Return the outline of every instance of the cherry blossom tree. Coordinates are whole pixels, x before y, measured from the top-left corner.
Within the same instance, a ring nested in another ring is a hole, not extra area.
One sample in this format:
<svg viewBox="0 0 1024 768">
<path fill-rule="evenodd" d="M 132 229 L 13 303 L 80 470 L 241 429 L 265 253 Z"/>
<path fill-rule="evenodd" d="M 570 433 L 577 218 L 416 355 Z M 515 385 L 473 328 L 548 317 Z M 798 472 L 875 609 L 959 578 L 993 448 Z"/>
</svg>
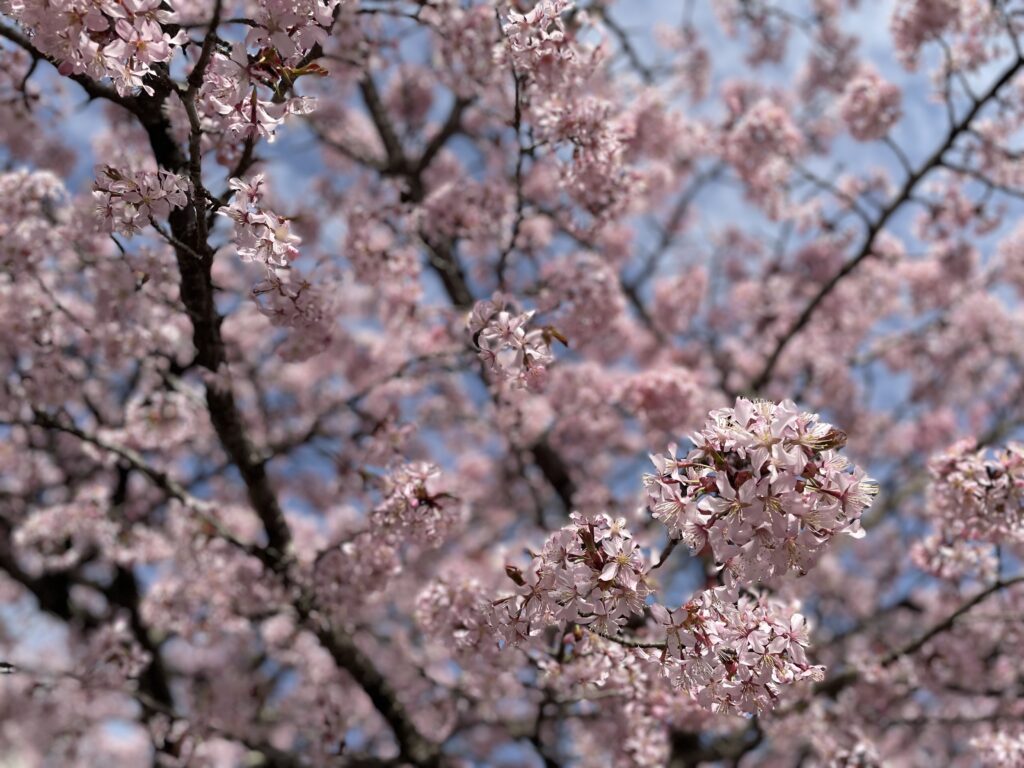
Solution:
<svg viewBox="0 0 1024 768">
<path fill-rule="evenodd" d="M 1017 0 L 618 0 L 0 0 L 0 763 L 22 766 L 237 767 L 1024 766 L 1024 442 L 1024 186 L 1024 3 Z"/>
</svg>

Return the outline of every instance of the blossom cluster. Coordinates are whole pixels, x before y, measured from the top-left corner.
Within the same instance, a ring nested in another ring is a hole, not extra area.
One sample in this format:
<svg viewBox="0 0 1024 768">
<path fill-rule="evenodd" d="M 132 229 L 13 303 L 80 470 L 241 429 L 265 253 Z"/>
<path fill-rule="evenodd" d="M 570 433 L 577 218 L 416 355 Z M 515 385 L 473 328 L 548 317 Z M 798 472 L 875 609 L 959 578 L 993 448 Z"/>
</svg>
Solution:
<svg viewBox="0 0 1024 768">
<path fill-rule="evenodd" d="M 542 0 L 534 8 L 525 14 L 512 10 L 508 11 L 508 23 L 502 27 L 515 63 L 528 71 L 537 68 L 542 61 L 571 58 L 573 50 L 565 44 L 565 25 L 560 16 L 574 6 L 571 0 Z"/>
<path fill-rule="evenodd" d="M 334 338 L 333 322 L 336 318 L 330 298 L 322 286 L 312 284 L 292 262 L 300 256 L 297 247 L 302 238 L 292 233 L 289 220 L 266 207 L 263 201 L 265 193 L 263 174 L 258 174 L 247 180 L 233 179 L 228 183 L 234 194 L 230 203 L 218 212 L 235 222 L 233 244 L 242 261 L 262 263 L 266 268 L 263 277 L 252 286 L 250 294 L 260 312 L 276 327 L 290 329 L 285 341 L 277 350 L 279 356 L 288 361 L 304 361 L 324 351 Z"/>
<path fill-rule="evenodd" d="M 572 513 L 570 524 L 551 535 L 526 571 L 509 564 L 506 573 L 518 588 L 516 594 L 494 601 L 491 621 L 500 638 L 509 645 L 517 645 L 549 626 L 570 623 L 586 626 L 601 633 L 615 634 L 629 616 L 642 614 L 647 596 L 652 593 L 648 577 L 648 567 L 623 518 L 612 520 L 607 514 L 587 515 Z"/>
<path fill-rule="evenodd" d="M 554 149 L 563 145 L 567 151 L 553 155 L 559 172 L 559 186 L 592 218 L 595 229 L 613 220 L 645 193 L 647 186 L 645 174 L 637 165 L 630 142 L 638 133 L 634 116 L 619 104 L 587 87 L 605 62 L 605 47 L 581 45 L 576 36 L 568 34 L 561 15 L 575 7 L 565 0 L 544 0 L 527 13 L 509 12 L 509 23 L 503 27 L 510 65 L 520 89 L 519 105 L 539 144 Z M 574 23 L 583 23 L 587 15 L 581 14 L 574 18 Z"/>
<path fill-rule="evenodd" d="M 275 611 L 282 602 L 282 592 L 279 584 L 265 578 L 265 564 L 217 534 L 211 526 L 211 519 L 239 541 L 250 542 L 257 540 L 260 532 L 258 521 L 248 508 L 223 502 L 213 509 L 210 518 L 203 519 L 173 506 L 164 535 L 173 543 L 166 567 L 157 570 L 155 579 L 139 606 L 143 620 L 160 631 L 177 634 L 186 640 L 216 632 L 245 634 L 250 628 L 253 617 Z"/>
<path fill-rule="evenodd" d="M 116 688 L 122 686 L 124 681 L 138 678 L 149 665 L 152 659 L 151 654 L 143 649 L 129 627 L 127 617 L 120 616 L 112 622 L 102 626 L 90 636 L 88 644 L 83 650 L 83 657 L 77 661 L 85 680 L 92 684 Z"/>
<path fill-rule="evenodd" d="M 56 203 L 66 197 L 66 190 L 59 178 L 49 172 L 20 170 L 0 174 L 0 263 L 9 274 L 15 274 L 40 256 L 40 252 L 53 252 L 59 248 L 63 240 L 54 224 Z"/>
<path fill-rule="evenodd" d="M 754 187 L 770 186 L 784 174 L 788 161 L 803 148 L 803 138 L 783 106 L 766 97 L 759 100 L 743 113 L 726 137 L 725 156 L 747 183 Z"/>
<path fill-rule="evenodd" d="M 556 701 L 583 702 L 592 697 L 602 700 L 601 716 L 610 730 L 601 747 L 612 749 L 611 764 L 647 768 L 665 765 L 669 755 L 665 724 L 701 726 L 712 716 L 687 696 L 680 696 L 661 672 L 661 665 L 640 657 L 633 649 L 599 636 L 576 625 L 563 632 L 537 638 L 538 644 L 554 640 L 558 649 L 555 653 L 537 653 L 532 659 L 537 671 L 535 685 Z M 488 612 L 488 591 L 478 580 L 459 574 L 447 574 L 428 585 L 418 596 L 416 606 L 417 627 L 432 641 L 440 659 L 458 659 L 458 688 L 467 692 L 485 707 L 507 698 L 510 691 L 519 688 L 517 656 L 499 647 L 486 620 Z"/>
<path fill-rule="evenodd" d="M 679 366 L 667 366 L 630 376 L 622 386 L 621 397 L 623 405 L 640 419 L 646 429 L 652 431 L 677 432 L 697 426 L 706 415 L 710 398 L 707 389 L 690 369 Z"/>
<path fill-rule="evenodd" d="M 98 3 L 87 0 L 57 0 L 53 2 L 13 2 L 6 4 L 12 15 L 32 33 L 34 43 L 40 51 L 59 62 L 61 74 L 85 75 L 99 79 L 109 76 L 120 95 L 127 95 L 138 87 L 151 94 L 153 90 L 145 78 L 152 73 L 154 65 L 169 61 L 177 49 L 188 40 L 183 29 L 172 35 L 163 26 L 176 22 L 176 15 L 172 6 L 159 0 L 104 0 Z"/>
<path fill-rule="evenodd" d="M 705 591 L 676 610 L 670 612 L 658 603 L 651 607 L 652 616 L 666 635 L 666 651 L 652 657 L 664 664 L 664 671 L 675 685 L 689 692 L 697 702 L 711 711 L 756 713 L 774 707 L 780 688 L 804 680 L 821 680 L 825 668 L 808 663 L 805 651 L 809 642 L 809 628 L 805 617 L 796 610 L 796 605 L 764 597 L 742 596 L 734 603 L 725 587 Z"/>
<path fill-rule="evenodd" d="M 505 572 L 517 587 L 516 594 L 499 598 L 483 607 L 491 626 L 504 646 L 521 646 L 550 626 L 562 633 L 575 633 L 581 641 L 589 630 L 601 638 L 591 642 L 621 644 L 677 688 L 686 691 L 700 707 L 712 712 L 759 712 L 773 707 L 782 688 L 802 680 L 821 680 L 824 668 L 809 663 L 805 653 L 809 640 L 809 628 L 796 603 L 749 595 L 738 597 L 727 587 L 705 590 L 673 612 L 648 599 L 654 594 L 650 571 L 623 518 L 613 520 L 606 514 L 588 516 L 573 512 L 570 524 L 550 536 L 526 570 L 508 564 Z M 647 630 L 655 640 L 624 638 L 622 630 L 627 621 L 640 622 L 649 614 Z M 583 681 L 601 680 L 596 671 L 587 676 L 577 671 Z M 466 628 L 480 629 L 476 621 L 466 620 Z"/>
<path fill-rule="evenodd" d="M 957 0 L 901 0 L 896 5 L 890 22 L 890 26 L 896 53 L 903 64 L 910 68 L 915 67 L 920 50 L 925 43 L 936 39 L 958 20 L 961 3 Z"/>
<path fill-rule="evenodd" d="M 1014 733 L 1006 730 L 999 730 L 992 733 L 970 739 L 970 745 L 975 751 L 983 766 L 990 766 L 994 768 L 1005 768 L 1011 766 L 1018 766 L 1024 764 L 1024 733 L 1018 732 Z"/>
<path fill-rule="evenodd" d="M 100 552 L 113 552 L 116 548 L 119 527 L 108 515 L 102 499 L 102 490 L 89 488 L 71 501 L 42 508 L 29 514 L 15 530 L 13 540 L 25 565 L 35 572 L 68 570 Z"/>
<path fill-rule="evenodd" d="M 419 229 L 430 242 L 444 242 L 456 238 L 468 241 L 496 237 L 501 230 L 502 218 L 509 204 L 504 191 L 485 184 L 478 184 L 466 178 L 466 169 L 452 158 L 443 158 L 436 162 L 432 170 L 436 185 L 416 210 L 413 217 Z M 444 181 L 445 176 L 451 180 Z"/>
<path fill-rule="evenodd" d="M 541 310 L 546 312 L 556 310 L 558 326 L 568 337 L 581 344 L 604 338 L 607 331 L 619 318 L 625 309 L 625 300 L 619 287 L 618 277 L 611 265 L 595 254 L 584 252 L 565 258 L 546 266 L 542 273 L 544 284 L 544 291 L 538 303 Z"/>
<path fill-rule="evenodd" d="M 311 283 L 295 268 L 283 269 L 268 269 L 264 278 L 253 285 L 250 292 L 261 314 L 268 318 L 274 326 L 292 330 L 283 346 L 278 349 L 278 354 L 284 359 L 290 361 L 301 361 L 317 355 L 328 347 L 334 337 L 332 324 L 335 319 L 330 300 L 323 288 Z"/>
<path fill-rule="evenodd" d="M 372 212 L 363 206 L 353 206 L 350 212 L 344 247 L 345 255 L 355 277 L 358 281 L 374 288 L 383 298 L 387 304 L 406 304 L 416 299 L 418 287 L 416 281 L 419 276 L 421 268 L 419 257 L 414 248 L 400 241 L 392 231 Z"/>
<path fill-rule="evenodd" d="M 323 604 L 352 605 L 385 588 L 401 570 L 401 561 L 399 549 L 394 543 L 369 531 L 360 531 L 349 538 L 324 551 L 314 565 L 313 584 Z"/>
<path fill-rule="evenodd" d="M 870 505 L 877 488 L 859 468 L 851 469 L 848 460 L 836 451 L 845 445 L 846 435 L 814 414 L 799 411 L 790 400 L 780 404 L 738 398 L 734 407 L 713 411 L 703 429 L 693 436 L 694 450 L 678 459 L 673 445 L 668 456 L 652 457 L 658 473 L 644 477 L 654 516 L 666 525 L 672 538 L 684 541 L 695 553 L 709 546 L 716 562 L 725 568 L 727 578 L 736 583 L 752 583 L 794 571 L 804 575 L 836 535 L 845 534 L 858 538 L 863 535 L 859 520 L 864 509 Z"/>
<path fill-rule="evenodd" d="M 581 148 L 573 154 L 573 162 L 562 166 L 560 181 L 566 191 L 595 221 L 598 227 L 625 213 L 646 191 L 644 178 L 638 170 L 626 162 L 625 149 L 620 140 L 612 139 L 591 148 Z"/>
<path fill-rule="evenodd" d="M 349 604 L 382 589 L 402 568 L 401 555 L 403 548 L 433 549 L 441 545 L 463 519 L 463 507 L 457 498 L 448 491 L 440 470 L 434 465 L 418 462 L 393 468 L 383 479 L 384 499 L 370 511 L 365 528 L 321 552 L 314 566 L 314 577 L 318 592 L 329 602 Z"/>
<path fill-rule="evenodd" d="M 298 95 L 284 96 L 292 81 L 304 74 L 323 74 L 323 70 L 315 65 L 301 71 L 285 67 L 277 55 L 262 54 L 252 57 L 243 43 L 237 43 L 228 51 L 214 53 L 204 74 L 204 81 L 199 93 L 198 106 L 210 134 L 219 132 L 230 139 L 243 139 L 254 141 L 260 137 L 274 142 L 277 129 L 288 115 L 298 115 L 310 113 L 316 104 L 313 98 Z M 267 92 L 268 85 L 273 92 Z"/>
<path fill-rule="evenodd" d="M 130 172 L 107 166 L 99 172 L 94 183 L 93 197 L 97 214 L 111 231 L 129 236 L 133 235 L 149 224 L 153 219 L 164 219 L 170 214 L 171 210 L 184 207 L 188 201 L 189 184 L 185 178 L 165 170 Z"/>
<path fill-rule="evenodd" d="M 560 660 L 544 655 L 536 661 L 541 685 L 562 700 L 585 700 L 592 698 L 605 701 L 603 724 L 608 733 L 598 749 L 594 743 L 598 740 L 584 740 L 577 753 L 588 758 L 583 764 L 626 766 L 630 768 L 661 768 L 670 762 L 669 730 L 666 725 L 699 729 L 713 717 L 687 696 L 681 696 L 660 673 L 660 665 L 649 663 L 632 649 L 589 633 L 577 631 L 562 637 L 563 647 L 572 648 L 568 658 Z"/>
<path fill-rule="evenodd" d="M 1024 540 L 1024 445 L 1011 443 L 987 459 L 985 449 L 976 449 L 972 440 L 958 442 L 944 454 L 932 460 L 929 467 L 932 479 L 928 505 L 934 520 L 950 538 L 961 538 L 994 542 Z"/>
<path fill-rule="evenodd" d="M 385 479 L 385 498 L 370 514 L 371 525 L 397 541 L 418 541 L 430 547 L 438 547 L 451 532 L 453 526 L 459 521 L 457 500 L 446 488 L 440 469 L 434 465 L 421 462 L 396 467 Z"/>
<path fill-rule="evenodd" d="M 883 80 L 876 72 L 867 71 L 860 74 L 848 83 L 839 105 L 841 116 L 853 137 L 861 142 L 883 138 L 901 117 L 901 94 L 898 87 Z"/>
<path fill-rule="evenodd" d="M 282 60 L 290 64 L 296 63 L 316 45 L 323 45 L 333 21 L 333 14 L 341 0 L 260 0 L 259 9 L 253 19 L 253 24 L 246 38 L 247 45 L 262 48 L 273 48 Z"/>
<path fill-rule="evenodd" d="M 232 179 L 228 186 L 235 192 L 229 205 L 221 209 L 219 213 L 231 219 L 235 225 L 235 234 L 233 240 L 237 252 L 243 261 L 264 263 L 268 268 L 285 267 L 298 256 L 297 244 L 302 240 L 291 232 L 289 220 L 263 207 L 262 200 L 265 194 L 263 174 L 257 174 L 249 180 Z"/>
<path fill-rule="evenodd" d="M 584 97 L 576 94 L 577 80 L 586 77 L 594 62 L 577 59 L 572 67 L 562 67 L 563 77 L 555 84 L 545 82 L 538 85 L 530 111 L 536 125 L 538 139 L 554 146 L 563 145 L 571 148 L 571 162 L 560 162 L 560 186 L 585 210 L 599 220 L 607 221 L 625 210 L 644 189 L 644 175 L 629 162 L 630 140 L 637 138 L 636 126 L 632 124 L 629 115 L 621 116 L 615 104 L 609 100 L 591 95 Z"/>
<path fill-rule="evenodd" d="M 415 615 L 417 624 L 426 634 L 443 642 L 459 656 L 465 656 L 470 660 L 481 655 L 487 660 L 497 650 L 484 608 L 487 604 L 488 592 L 477 579 L 445 576 L 432 582 L 423 589 L 417 597 Z"/>
<path fill-rule="evenodd" d="M 4 109 L 4 118 L 0 122 L 0 139 L 10 157 L 18 158 L 20 162 L 37 169 L 65 172 L 71 167 L 75 153 L 66 146 L 54 132 L 48 129 L 56 126 L 50 121 L 40 126 L 39 115 L 34 101 L 41 96 L 25 74 L 33 71 L 32 58 L 26 51 L 7 48 L 0 60 L 0 102 Z M 5 7 L 0 2 L 0 11 Z"/>
<path fill-rule="evenodd" d="M 915 561 L 927 570 L 945 576 L 958 576 L 968 572 L 988 573 L 995 568 L 995 545 L 1019 545 L 1024 543 L 1024 445 L 1012 443 L 990 456 L 970 439 L 958 442 L 928 463 L 931 480 L 927 495 L 927 516 L 933 527 L 932 534 L 918 543 L 913 553 Z"/>
<path fill-rule="evenodd" d="M 178 446 L 196 436 L 200 418 L 199 405 L 191 398 L 199 396 L 177 391 L 159 391 L 132 400 L 126 406 L 125 423 L 125 436 L 127 444 L 144 449 L 154 449 Z"/>
<path fill-rule="evenodd" d="M 531 311 L 517 314 L 499 303 L 486 300 L 476 303 L 468 319 L 468 328 L 479 351 L 479 355 L 489 370 L 501 380 L 511 381 L 512 386 L 529 388 L 533 390 L 542 389 L 547 377 L 547 367 L 554 359 L 551 350 L 551 339 L 560 337 L 557 331 L 550 328 L 528 330 L 528 325 L 535 313 Z"/>
</svg>

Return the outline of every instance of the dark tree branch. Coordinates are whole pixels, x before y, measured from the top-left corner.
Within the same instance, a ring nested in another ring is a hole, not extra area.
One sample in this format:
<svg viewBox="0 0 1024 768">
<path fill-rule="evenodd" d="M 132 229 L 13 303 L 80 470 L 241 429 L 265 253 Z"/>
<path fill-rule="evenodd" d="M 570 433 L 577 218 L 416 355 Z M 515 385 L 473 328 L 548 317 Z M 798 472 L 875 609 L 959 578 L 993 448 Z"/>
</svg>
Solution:
<svg viewBox="0 0 1024 768">
<path fill-rule="evenodd" d="M 134 112 L 137 106 L 137 98 L 132 96 L 122 96 L 113 87 L 95 80 L 84 75 L 72 74 L 67 77 L 80 85 L 91 99 L 105 99 Z M 5 24 L 0 24 L 0 37 L 12 42 L 28 52 L 34 61 L 45 60 L 57 69 L 61 63 L 42 54 L 34 45 L 29 37 L 17 29 Z"/>
<path fill-rule="evenodd" d="M 890 651 L 878 662 L 884 667 L 888 667 L 900 659 L 916 652 L 938 635 L 951 629 L 958 619 L 991 596 L 1005 589 L 1024 582 L 1024 574 L 1011 578 L 997 581 L 962 604 L 947 616 L 904 645 Z M 860 679 L 860 673 L 855 669 L 848 669 L 814 686 L 814 695 L 821 696 L 835 697 L 839 692 Z"/>
<path fill-rule="evenodd" d="M 918 185 L 930 171 L 941 165 L 945 155 L 953 146 L 958 137 L 968 130 L 983 107 L 998 95 L 999 91 L 1011 81 L 1024 64 L 1024 59 L 1019 57 L 993 83 L 987 91 L 975 100 L 961 119 L 953 124 L 942 144 L 909 175 L 896 195 L 881 211 L 868 227 L 865 238 L 856 254 L 822 285 L 793 322 L 776 342 L 760 371 L 751 382 L 749 389 L 752 393 L 760 393 L 770 381 L 782 354 L 793 340 L 808 324 L 816 312 L 844 278 L 853 272 L 865 260 L 872 255 L 876 239 L 891 219 L 912 196 Z"/>
</svg>

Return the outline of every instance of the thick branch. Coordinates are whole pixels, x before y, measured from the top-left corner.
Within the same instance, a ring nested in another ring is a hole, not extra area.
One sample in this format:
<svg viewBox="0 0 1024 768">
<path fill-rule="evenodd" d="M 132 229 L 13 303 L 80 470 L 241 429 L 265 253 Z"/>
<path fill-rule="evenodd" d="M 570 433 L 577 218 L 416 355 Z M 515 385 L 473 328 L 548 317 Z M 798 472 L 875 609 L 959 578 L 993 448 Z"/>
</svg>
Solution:
<svg viewBox="0 0 1024 768">
<path fill-rule="evenodd" d="M 411 163 L 400 142 L 371 77 L 367 75 L 361 82 L 360 88 L 371 119 L 386 150 L 389 165 L 393 171 L 405 177 L 409 186 L 404 201 L 411 204 L 421 203 L 427 193 L 421 175 L 427 170 L 429 161 L 425 161 L 429 153 L 436 154 L 444 144 L 432 142 L 418 161 Z M 464 270 L 454 250 L 454 244 L 450 242 L 438 242 L 423 238 L 429 254 L 429 264 L 440 279 L 452 304 L 459 309 L 470 310 L 475 300 Z M 543 437 L 531 449 L 535 462 L 567 510 L 571 508 L 575 487 L 565 462 Z M 446 125 L 457 126 L 462 108 L 457 101 Z M 449 138 L 457 131 L 441 128 L 437 136 Z"/>
<path fill-rule="evenodd" d="M 441 765 L 441 753 L 438 746 L 422 736 L 395 691 L 373 663 L 356 644 L 350 634 L 335 627 L 306 610 L 300 610 L 304 623 L 314 631 L 323 646 L 341 668 L 346 670 L 370 698 L 374 706 L 391 727 L 399 746 L 401 759 L 421 768 L 436 768 Z"/>
<path fill-rule="evenodd" d="M 154 467 L 138 452 L 82 430 L 73 424 L 36 410 L 34 425 L 44 428 L 66 433 L 117 457 L 134 470 L 141 473 L 170 498 L 176 500 L 210 526 L 223 538 L 247 553 L 258 557 L 267 564 L 266 554 L 261 548 L 248 545 L 239 540 L 225 528 L 212 515 L 210 505 L 192 496 L 187 489 L 165 472 Z"/>
</svg>

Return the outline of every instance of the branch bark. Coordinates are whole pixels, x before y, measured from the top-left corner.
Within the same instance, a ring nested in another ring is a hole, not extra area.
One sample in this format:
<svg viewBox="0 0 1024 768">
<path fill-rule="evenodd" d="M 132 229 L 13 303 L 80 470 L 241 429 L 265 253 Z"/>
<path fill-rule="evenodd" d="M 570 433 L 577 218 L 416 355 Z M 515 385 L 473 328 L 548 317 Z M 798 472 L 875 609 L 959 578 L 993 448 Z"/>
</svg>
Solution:
<svg viewBox="0 0 1024 768">
<path fill-rule="evenodd" d="M 226 373 L 227 357 L 220 327 L 223 319 L 216 307 L 212 274 L 214 251 L 206 240 L 203 219 L 207 201 L 201 185 L 194 185 L 192 205 L 172 212 L 169 221 L 180 278 L 180 296 L 192 325 L 197 365 L 216 375 Z M 252 506 L 262 522 L 267 541 L 260 558 L 285 581 L 289 582 L 291 532 L 267 473 L 264 458 L 251 441 L 230 385 L 207 383 L 206 403 L 212 425 L 223 448 L 243 479 Z M 441 766 L 441 748 L 420 734 L 389 683 L 348 634 L 319 617 L 314 600 L 303 597 L 296 606 L 306 626 L 314 632 L 340 668 L 344 669 L 364 690 L 393 732 L 404 760 L 422 768 Z M 173 139 L 163 106 L 172 89 L 168 83 L 155 83 L 153 94 L 121 98 L 115 91 L 87 78 L 73 77 L 90 96 L 107 98 L 132 112 L 146 131 L 157 165 L 174 173 L 192 175 L 201 171 L 198 142 L 191 140 L 189 158 Z M 53 593 L 46 584 L 32 582 L 30 588 L 42 595 L 55 612 L 71 616 L 66 597 Z M 35 58 L 44 58 L 24 35 L 0 24 L 0 36 L 26 49 Z M 146 474 L 172 496 L 186 495 L 166 477 L 154 470 Z"/>
</svg>

